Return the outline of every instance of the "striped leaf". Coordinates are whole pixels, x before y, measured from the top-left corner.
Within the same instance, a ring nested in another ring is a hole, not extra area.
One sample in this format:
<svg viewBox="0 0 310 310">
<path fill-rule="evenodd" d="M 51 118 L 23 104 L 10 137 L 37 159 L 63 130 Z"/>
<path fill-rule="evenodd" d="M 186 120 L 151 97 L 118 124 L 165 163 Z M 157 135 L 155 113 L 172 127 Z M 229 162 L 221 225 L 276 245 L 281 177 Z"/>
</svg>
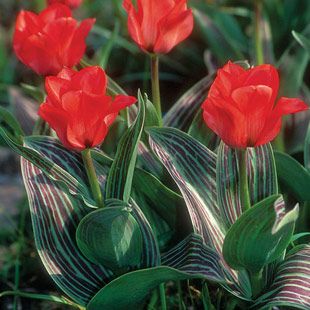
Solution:
<svg viewBox="0 0 310 310">
<path fill-rule="evenodd" d="M 120 142 L 112 165 L 109 173 L 106 185 L 105 194 L 106 199 L 114 198 L 122 200 L 128 202 L 130 196 L 133 176 L 137 156 L 138 146 L 142 133 L 144 127 L 145 115 L 145 103 L 148 98 L 142 98 L 141 92 L 138 95 L 139 107 L 139 111 L 135 123 L 128 129 L 126 133 L 122 138 Z"/>
<path fill-rule="evenodd" d="M 167 252 L 162 255 L 162 265 L 168 266 L 191 275 L 202 275 L 206 278 L 213 281 L 220 282 L 226 282 L 225 274 L 221 265 L 219 262 L 220 259 L 217 253 L 209 247 L 205 245 L 201 236 L 196 234 L 190 234 L 189 236 Z"/>
<path fill-rule="evenodd" d="M 226 276 L 229 283 L 229 290 L 238 295 L 242 295 L 246 298 L 250 297 L 250 292 L 248 278 L 245 272 L 239 272 L 238 274 L 227 266 L 222 256 L 222 249 L 225 232 L 224 224 L 221 219 L 220 210 L 217 204 L 216 179 L 216 155 L 190 136 L 176 129 L 170 128 L 154 128 L 149 129 L 150 143 L 151 147 L 168 171 L 178 186 L 187 205 L 193 226 L 194 232 L 202 236 L 204 242 L 216 251 L 220 257 L 221 263 L 225 268 L 227 272 Z"/>
<path fill-rule="evenodd" d="M 298 205 L 292 211 L 286 212 L 283 197 L 279 195 L 273 195 L 263 200 L 256 204 L 241 215 L 228 231 L 225 237 L 223 248 L 223 253 L 226 261 L 234 270 L 245 269 L 250 272 L 257 273 L 268 264 L 273 262 L 281 256 L 285 251 L 291 240 L 299 210 Z"/>
<path fill-rule="evenodd" d="M 46 174 L 50 178 L 59 184 L 64 189 L 72 194 L 82 198 L 83 200 L 88 206 L 93 207 L 95 203 L 92 197 L 85 181 L 83 181 L 84 171 L 79 169 L 68 172 L 65 168 L 70 168 L 65 161 L 62 161 L 62 166 L 58 165 L 57 160 L 61 155 L 52 155 L 53 144 L 57 145 L 58 149 L 67 152 L 56 139 L 49 137 L 41 137 L 33 136 L 23 138 L 24 147 L 21 142 L 10 137 L 4 129 L 5 128 L 0 127 L 0 135 L 13 150 L 18 154 L 32 163 Z M 75 159 L 73 169 L 79 166 L 78 164 L 78 160 Z M 73 151 L 72 154 L 76 154 Z M 53 162 L 54 158 L 56 161 Z"/>
<path fill-rule="evenodd" d="M 230 227 L 242 213 L 240 197 L 240 189 L 239 184 L 240 180 L 238 166 L 238 155 L 236 150 L 229 147 L 222 142 L 218 148 L 217 161 L 217 190 L 219 207 L 227 227 Z M 273 154 L 272 148 L 270 144 L 268 144 L 255 148 L 247 148 L 247 172 L 250 196 L 252 205 L 274 194 L 277 194 L 277 178 Z"/>
<path fill-rule="evenodd" d="M 88 310 L 107 309 L 124 310 L 129 309 L 142 308 L 144 303 L 150 292 L 156 288 L 160 284 L 167 281 L 176 280 L 180 280 L 196 278 L 208 279 L 214 281 L 224 281 L 218 255 L 213 250 L 205 246 L 201 237 L 197 235 L 193 234 L 183 241 L 177 246 L 163 256 L 162 261 L 162 266 L 130 272 L 114 280 L 98 292 L 90 302 L 87 307 Z"/>
<path fill-rule="evenodd" d="M 139 223 L 140 228 L 142 232 L 143 240 L 143 255 L 140 267 L 143 268 L 158 266 L 160 263 L 160 256 L 156 240 L 151 227 L 148 221 L 143 213 L 139 207 L 133 199 L 130 199 L 129 205 L 132 209 L 132 214 L 137 222 Z M 105 201 L 106 207 L 118 207 L 123 206 L 128 204 L 117 199 L 110 199 Z"/>
<path fill-rule="evenodd" d="M 215 74 L 209 74 L 197 83 L 187 91 L 184 94 L 172 107 L 165 115 L 163 121 L 165 126 L 177 128 L 182 130 L 187 131 L 196 113 L 199 109 L 206 97 L 213 80 Z"/>
<path fill-rule="evenodd" d="M 265 294 L 258 298 L 253 308 L 258 309 L 269 309 L 276 306 L 283 306 L 307 310 L 310 309 L 310 245 L 302 245 L 295 248 L 287 255 L 285 260 L 281 263 L 279 265 L 272 285 Z"/>
<path fill-rule="evenodd" d="M 81 200 L 76 199 L 60 186 L 58 182 L 48 176 L 41 170 L 28 160 L 22 157 L 21 163 L 23 178 L 29 201 L 35 242 L 41 259 L 46 269 L 51 277 L 63 292 L 64 292 L 78 304 L 85 305 L 100 288 L 107 283 L 113 275 L 108 269 L 91 263 L 81 254 L 76 245 L 75 240 L 75 231 L 79 222 L 91 209 L 86 206 Z M 53 160 L 58 167 L 68 167 L 71 175 L 79 176 L 79 180 L 85 178 L 85 172 L 84 172 L 81 159 L 77 153 L 68 151 L 52 138 L 40 137 L 41 139 L 31 140 L 27 146 L 36 145 L 36 154 L 43 156 L 48 160 Z"/>
</svg>

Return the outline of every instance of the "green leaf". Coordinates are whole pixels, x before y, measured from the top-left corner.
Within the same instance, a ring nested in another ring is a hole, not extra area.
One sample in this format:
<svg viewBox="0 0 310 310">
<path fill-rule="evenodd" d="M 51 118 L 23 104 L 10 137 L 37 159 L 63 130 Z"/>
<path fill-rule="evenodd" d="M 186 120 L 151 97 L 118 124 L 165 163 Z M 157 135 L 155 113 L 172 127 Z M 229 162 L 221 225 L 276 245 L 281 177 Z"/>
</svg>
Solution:
<svg viewBox="0 0 310 310">
<path fill-rule="evenodd" d="M 170 264 L 175 267 L 162 266 L 131 272 L 119 277 L 100 290 L 89 303 L 87 307 L 88 310 L 107 309 L 114 309 L 116 310 L 142 308 L 144 303 L 150 292 L 156 288 L 161 283 L 169 281 L 196 278 L 208 279 L 212 281 L 223 281 L 224 277 L 223 272 L 218 262 L 218 257 L 216 253 L 204 245 L 202 238 L 198 235 L 192 234 L 169 252 L 163 258 L 163 264 Z"/>
<path fill-rule="evenodd" d="M 246 43 L 238 26 L 238 25 L 232 17 L 228 15 L 223 16 L 223 13 L 212 12 L 214 14 L 205 14 L 201 11 L 194 9 L 193 12 L 203 38 L 210 48 L 213 54 L 217 59 L 220 64 L 224 64 L 227 60 L 231 59 L 236 60 L 240 59 L 244 59 L 243 55 L 241 51 Z M 233 35 L 231 31 L 232 26 L 233 27 L 237 28 L 242 37 L 242 43 L 236 45 L 236 40 L 232 40 Z M 223 24 L 226 24 L 224 29 Z"/>
<path fill-rule="evenodd" d="M 301 245 L 296 247 L 288 253 L 284 261 L 279 264 L 274 279 L 272 286 L 268 288 L 268 292 L 257 299 L 253 307 L 260 309 L 269 309 L 273 307 L 283 306 L 290 309 L 295 308 L 306 310 L 310 309 L 310 300 L 309 296 L 310 284 L 310 245 Z"/>
<path fill-rule="evenodd" d="M 147 99 L 142 97 L 141 93 L 138 94 L 139 106 L 139 112 L 136 119 L 135 123 L 129 128 L 119 143 L 116 155 L 109 173 L 106 185 L 106 191 L 105 195 L 106 199 L 114 198 L 122 200 L 128 202 L 130 196 L 133 176 L 133 174 L 136 162 L 138 148 L 138 144 L 144 127 L 145 117 L 145 103 Z"/>
<path fill-rule="evenodd" d="M 86 182 L 83 179 L 85 171 L 81 169 L 78 174 L 71 171 L 70 166 L 63 162 L 64 166 L 62 167 L 58 165 L 47 157 L 53 153 L 53 146 L 49 147 L 49 141 L 56 143 L 62 149 L 64 149 L 56 139 L 49 137 L 36 136 L 26 137 L 23 139 L 24 147 L 21 141 L 16 141 L 12 139 L 4 128 L 0 127 L 0 135 L 13 150 L 18 154 L 32 163 L 38 168 L 42 170 L 47 176 L 55 181 L 73 195 L 76 195 L 82 198 L 85 203 L 90 207 L 94 207 L 95 203 L 91 195 Z M 67 172 L 66 168 L 70 168 Z M 78 154 L 73 152 L 72 152 L 72 154 Z M 82 173 L 83 177 L 80 177 Z"/>
<path fill-rule="evenodd" d="M 213 150 L 215 149 L 219 142 L 219 138 L 218 137 L 206 124 L 203 119 L 203 113 L 202 109 L 199 109 L 188 131 L 188 134 L 210 149 Z"/>
<path fill-rule="evenodd" d="M 216 155 L 190 136 L 174 128 L 152 128 L 148 130 L 150 138 L 150 144 L 154 152 L 161 161 L 178 186 L 185 201 L 190 215 L 194 232 L 202 236 L 204 242 L 217 252 L 223 265 L 226 269 L 229 284 L 227 288 L 237 294 L 241 294 L 246 298 L 250 295 L 247 275 L 243 272 L 237 273 L 230 269 L 224 261 L 222 255 L 222 249 L 225 232 L 225 226 L 220 214 L 220 210 L 217 204 L 216 177 Z"/>
<path fill-rule="evenodd" d="M 57 178 L 50 177 L 32 163 L 22 157 L 21 162 L 22 175 L 28 197 L 33 229 L 35 244 L 42 262 L 48 273 L 60 289 L 79 305 L 85 305 L 103 285 L 109 282 L 113 275 L 111 271 L 103 266 L 99 266 L 92 263 L 84 257 L 76 245 L 75 234 L 76 228 L 83 217 L 89 213 L 92 209 L 85 205 L 83 201 L 69 194 L 59 182 Z M 76 182 L 86 183 L 87 178 L 80 154 L 66 149 L 55 139 L 48 137 L 33 137 L 25 139 L 25 145 L 39 157 L 43 157 L 46 161 L 53 162 L 54 167 L 56 166 L 72 176 Z M 105 176 L 97 175 L 100 179 Z"/>
<path fill-rule="evenodd" d="M 292 97 L 296 97 L 302 85 L 304 76 L 308 63 L 309 59 L 309 55 L 305 49 L 301 49 L 297 42 L 292 43 L 294 44 L 289 45 L 281 57 L 278 62 L 279 73 L 280 77 L 280 85 L 279 96 Z M 308 36 L 310 32 L 310 27 L 309 25 L 303 30 L 302 35 Z"/>
<path fill-rule="evenodd" d="M 38 87 L 24 83 L 20 83 L 21 87 L 26 94 L 30 96 L 37 101 L 39 108 L 39 104 L 41 104 L 44 100 L 45 96 L 44 91 L 41 90 L 40 87 Z"/>
<path fill-rule="evenodd" d="M 242 213 L 242 209 L 240 196 L 238 159 L 238 155 L 236 150 L 229 147 L 222 142 L 219 146 L 217 160 L 217 185 L 218 203 L 221 210 L 223 219 L 229 228 L 238 218 Z M 254 148 L 247 148 L 247 171 L 251 205 L 252 205 L 274 194 L 278 193 L 277 177 L 272 147 L 269 143 L 268 144 Z"/>
<path fill-rule="evenodd" d="M 2 131 L 12 139 L 14 139 L 21 143 L 24 133 L 20 126 L 18 122 L 10 112 L 6 109 L 2 107 L 0 107 L 0 127 Z"/>
<path fill-rule="evenodd" d="M 309 56 L 310 56 L 310 40 L 302 34 L 295 31 L 292 31 L 292 34 L 298 43 L 307 51 Z"/>
<path fill-rule="evenodd" d="M 245 268 L 247 270 L 254 273 L 259 272 L 263 267 L 277 259 L 283 253 L 290 242 L 294 229 L 295 222 L 298 216 L 298 206 L 289 212 L 285 212 L 285 206 L 282 196 L 278 195 L 273 195 L 256 204 L 248 210 L 242 214 L 240 218 L 233 224 L 226 234 L 223 246 L 223 254 L 226 262 L 233 268 L 237 270 Z"/>
<path fill-rule="evenodd" d="M 279 152 L 275 152 L 275 159 L 277 171 L 278 176 L 280 184 L 297 198 L 300 202 L 309 201 L 310 199 L 310 193 L 309 189 L 310 183 L 310 174 L 300 163 L 290 156 L 284 153 Z"/>
<path fill-rule="evenodd" d="M 143 244 L 141 231 L 137 222 L 131 213 L 132 211 L 129 205 L 119 207 L 106 207 L 92 212 L 85 216 L 79 224 L 76 233 L 77 244 L 82 253 L 92 262 L 96 264 L 103 265 L 110 269 L 116 274 L 121 274 L 138 267 L 141 261 Z"/>
</svg>

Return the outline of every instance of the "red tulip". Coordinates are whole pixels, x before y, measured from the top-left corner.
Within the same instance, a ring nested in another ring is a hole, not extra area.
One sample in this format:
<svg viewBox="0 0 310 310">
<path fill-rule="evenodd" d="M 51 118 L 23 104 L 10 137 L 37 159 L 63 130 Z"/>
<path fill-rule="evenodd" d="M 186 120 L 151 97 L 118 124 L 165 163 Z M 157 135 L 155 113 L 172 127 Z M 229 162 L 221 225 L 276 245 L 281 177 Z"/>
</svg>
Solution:
<svg viewBox="0 0 310 310">
<path fill-rule="evenodd" d="M 264 64 L 247 70 L 238 65 L 228 62 L 223 68 L 218 70 L 216 78 L 211 87 L 207 98 L 202 106 L 204 121 L 226 144 L 232 147 L 237 148 L 255 147 L 272 141 L 279 133 L 281 126 L 281 120 L 283 115 L 295 113 L 309 108 L 302 100 L 282 97 L 275 103 L 278 94 L 279 82 L 279 78 L 277 70 L 271 65 Z"/>
<path fill-rule="evenodd" d="M 64 4 L 68 6 L 72 9 L 74 9 L 80 6 L 83 0 L 47 0 L 48 5 L 51 5 L 56 3 L 60 3 Z"/>
<path fill-rule="evenodd" d="M 106 89 L 107 81 L 105 73 L 100 67 L 93 66 L 85 68 L 78 72 L 68 68 L 64 68 L 57 76 L 50 76 L 46 78 L 45 84 L 47 95 L 46 101 L 40 107 L 39 114 L 56 132 L 59 138 L 65 147 L 76 150 L 81 151 L 87 148 L 91 148 L 101 144 L 108 132 L 108 128 L 113 122 L 117 116 L 120 110 L 136 102 L 136 98 L 129 96 L 119 95 L 114 98 L 106 95 Z"/>
<path fill-rule="evenodd" d="M 187 8 L 186 0 L 137 0 L 137 11 L 131 1 L 132 0 L 124 0 L 123 5 L 128 14 L 128 29 L 132 38 L 142 50 L 152 53 L 161 54 L 167 53 L 174 47 L 189 36 L 193 29 L 193 15 L 191 10 Z"/>
<path fill-rule="evenodd" d="M 21 11 L 18 16 L 16 22 L 13 43 L 14 50 L 18 58 L 37 73 L 43 75 L 55 75 L 65 66 L 72 67 L 78 63 L 82 57 L 86 48 L 85 39 L 96 19 L 86 19 L 79 24 L 72 16 L 70 9 L 66 6 L 62 4 L 54 4 L 45 9 L 38 15 L 29 11 Z"/>
</svg>

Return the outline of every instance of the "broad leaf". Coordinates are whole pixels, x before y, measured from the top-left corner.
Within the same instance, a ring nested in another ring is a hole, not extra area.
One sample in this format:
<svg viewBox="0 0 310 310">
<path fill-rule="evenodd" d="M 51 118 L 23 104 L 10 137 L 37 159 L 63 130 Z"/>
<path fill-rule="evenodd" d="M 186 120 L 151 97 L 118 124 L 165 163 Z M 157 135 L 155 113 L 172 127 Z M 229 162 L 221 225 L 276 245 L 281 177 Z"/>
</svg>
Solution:
<svg viewBox="0 0 310 310">
<path fill-rule="evenodd" d="M 176 129 L 170 128 L 153 128 L 149 130 L 150 142 L 151 147 L 168 171 L 178 186 L 186 203 L 192 222 L 194 232 L 202 236 L 205 243 L 216 250 L 226 271 L 230 289 L 235 294 L 242 294 L 244 298 L 249 298 L 249 284 L 247 276 L 243 271 L 237 274 L 227 266 L 222 257 L 222 248 L 225 232 L 225 228 L 220 214 L 220 210 L 217 204 L 216 179 L 216 155 L 209 150 L 197 141 L 188 135 Z"/>
<path fill-rule="evenodd" d="M 310 173 L 297 161 L 292 157 L 284 153 L 279 152 L 275 152 L 275 158 L 278 176 L 280 184 L 297 198 L 301 202 L 310 200 L 310 193 L 309 189 L 310 183 Z"/>
<path fill-rule="evenodd" d="M 217 161 L 217 183 L 218 203 L 227 227 L 233 224 L 242 213 L 242 208 L 240 198 L 240 194 L 238 160 L 238 155 L 236 150 L 229 147 L 222 142 L 218 148 Z M 277 178 L 272 148 L 270 144 L 268 144 L 255 148 L 247 148 L 247 172 L 250 196 L 252 205 L 274 194 L 277 194 Z"/>
<path fill-rule="evenodd" d="M 310 307 L 310 297 L 309 293 L 310 289 L 310 245 L 302 245 L 295 248 L 287 255 L 285 260 L 279 265 L 272 285 L 265 294 L 260 297 L 252 308 L 259 309 L 269 309 L 278 306 L 282 306 L 308 310 Z"/>
<path fill-rule="evenodd" d="M 166 265 L 148 269 L 144 269 L 128 273 L 114 280 L 98 292 L 90 302 L 87 307 L 88 310 L 107 309 L 114 309 L 116 310 L 141 308 L 151 291 L 155 289 L 161 283 L 173 280 L 180 280 L 194 278 L 202 278 L 214 281 L 223 281 L 223 273 L 218 262 L 219 258 L 216 253 L 204 245 L 200 236 L 195 235 L 191 235 L 170 251 L 162 258 L 162 263 Z M 169 264 L 173 265 L 176 268 L 168 267 Z"/>
<path fill-rule="evenodd" d="M 105 195 L 106 199 L 114 198 L 122 200 L 128 202 L 130 196 L 133 176 L 133 174 L 136 162 L 139 141 L 144 127 L 145 115 L 145 102 L 146 98 L 142 98 L 142 96 L 139 92 L 138 98 L 139 104 L 139 112 L 136 119 L 135 123 L 129 128 L 119 143 L 118 149 L 112 165 L 110 169 L 106 185 L 106 190 Z"/>
<path fill-rule="evenodd" d="M 143 242 L 142 235 L 139 225 L 131 213 L 132 211 L 131 207 L 127 204 L 119 207 L 104 207 L 90 213 L 83 218 L 79 224 L 76 233 L 77 244 L 82 253 L 93 263 L 106 266 L 116 274 L 121 274 L 138 267 L 141 263 Z"/>
<path fill-rule="evenodd" d="M 85 205 L 82 201 L 77 199 L 70 195 L 60 186 L 58 182 L 50 178 L 32 163 L 22 157 L 21 162 L 23 178 L 29 201 L 35 242 L 41 259 L 48 273 L 62 291 L 79 304 L 85 305 L 100 288 L 109 281 L 113 275 L 109 269 L 91 263 L 84 257 L 76 246 L 75 237 L 75 231 L 79 222 L 91 209 Z M 41 137 L 35 140 L 24 140 L 28 147 L 35 145 L 37 154 L 46 158 L 46 160 L 52 160 L 60 167 L 68 167 L 71 175 L 79 175 L 81 179 L 86 177 L 80 156 L 76 153 L 68 151 L 52 138 Z"/>
<path fill-rule="evenodd" d="M 289 244 L 294 231 L 295 222 L 298 216 L 298 206 L 286 213 L 284 202 L 281 196 L 275 195 L 269 197 L 258 203 L 243 213 L 239 219 L 234 223 L 226 234 L 223 249 L 223 254 L 226 262 L 233 268 L 237 270 L 244 268 L 250 272 L 257 273 L 266 265 L 274 261 L 281 255 L 282 255 Z"/>
<path fill-rule="evenodd" d="M 56 182 L 73 195 L 76 195 L 82 198 L 85 203 L 90 207 L 94 207 L 95 203 L 89 191 L 87 184 L 83 179 L 84 173 L 80 168 L 74 172 L 75 171 L 70 171 L 70 166 L 65 161 L 61 161 L 63 166 L 57 165 L 57 159 L 59 155 L 53 155 L 53 146 L 49 143 L 53 143 L 57 144 L 59 149 L 66 151 L 56 139 L 49 137 L 32 136 L 23 138 L 24 146 L 23 146 L 21 141 L 17 141 L 16 139 L 12 139 L 4 129 L 0 127 L 0 135 L 13 150 L 18 154 L 32 163 L 46 174 L 50 178 Z M 79 167 L 78 160 L 76 160 L 74 167 Z M 55 162 L 53 157 L 56 157 Z M 72 152 L 72 154 L 78 154 L 73 152 Z"/>
</svg>

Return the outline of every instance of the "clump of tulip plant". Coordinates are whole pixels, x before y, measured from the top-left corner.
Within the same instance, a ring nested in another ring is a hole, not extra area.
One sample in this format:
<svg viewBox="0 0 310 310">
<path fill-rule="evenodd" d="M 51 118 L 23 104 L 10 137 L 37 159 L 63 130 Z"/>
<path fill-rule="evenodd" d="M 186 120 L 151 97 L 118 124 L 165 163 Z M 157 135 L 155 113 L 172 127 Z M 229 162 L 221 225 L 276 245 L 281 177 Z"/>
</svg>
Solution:
<svg viewBox="0 0 310 310">
<path fill-rule="evenodd" d="M 96 20 L 89 18 L 79 22 L 72 16 L 71 9 L 81 6 L 81 1 L 48 1 L 48 6 L 42 12 L 20 11 L 16 22 L 13 43 L 15 54 L 21 62 L 43 78 L 46 94 L 38 109 L 38 119 L 33 136 L 25 136 L 14 118 L 4 109 L 0 110 L 5 126 L 0 126 L 0 134 L 9 146 L 21 156 L 21 170 L 28 198 L 36 247 L 46 271 L 67 298 L 60 301 L 74 307 L 92 310 L 109 309 L 142 309 L 153 303 L 153 309 L 188 309 L 188 280 L 199 284 L 199 297 L 193 309 L 272 309 L 277 306 L 310 310 L 310 246 L 306 243 L 296 243 L 302 235 L 295 233 L 308 197 L 304 196 L 292 205 L 288 198 L 296 169 L 301 169 L 310 181 L 309 171 L 287 154 L 275 151 L 276 140 L 281 138 L 281 129 L 287 115 L 306 112 L 310 109 L 303 99 L 280 93 L 281 75 L 274 64 L 230 60 L 218 67 L 211 76 L 199 82 L 166 113 L 162 113 L 166 97 L 161 92 L 159 61 L 190 36 L 194 28 L 194 12 L 187 0 L 124 0 L 123 6 L 127 19 L 129 37 L 150 60 L 151 91 L 144 93 L 137 88 L 127 95 L 97 64 L 88 65 L 83 59 L 86 48 L 86 39 Z M 125 125 L 120 136 L 112 141 L 117 152 L 108 152 L 105 148 L 106 140 L 116 129 L 119 118 Z M 309 159 L 309 133 L 305 152 Z M 172 294 L 178 300 L 177 305 L 171 303 Z M 223 296 L 217 307 L 218 291 Z M 178 293 L 171 293 L 167 283 Z M 188 126 L 181 125 L 187 116 Z"/>
</svg>

